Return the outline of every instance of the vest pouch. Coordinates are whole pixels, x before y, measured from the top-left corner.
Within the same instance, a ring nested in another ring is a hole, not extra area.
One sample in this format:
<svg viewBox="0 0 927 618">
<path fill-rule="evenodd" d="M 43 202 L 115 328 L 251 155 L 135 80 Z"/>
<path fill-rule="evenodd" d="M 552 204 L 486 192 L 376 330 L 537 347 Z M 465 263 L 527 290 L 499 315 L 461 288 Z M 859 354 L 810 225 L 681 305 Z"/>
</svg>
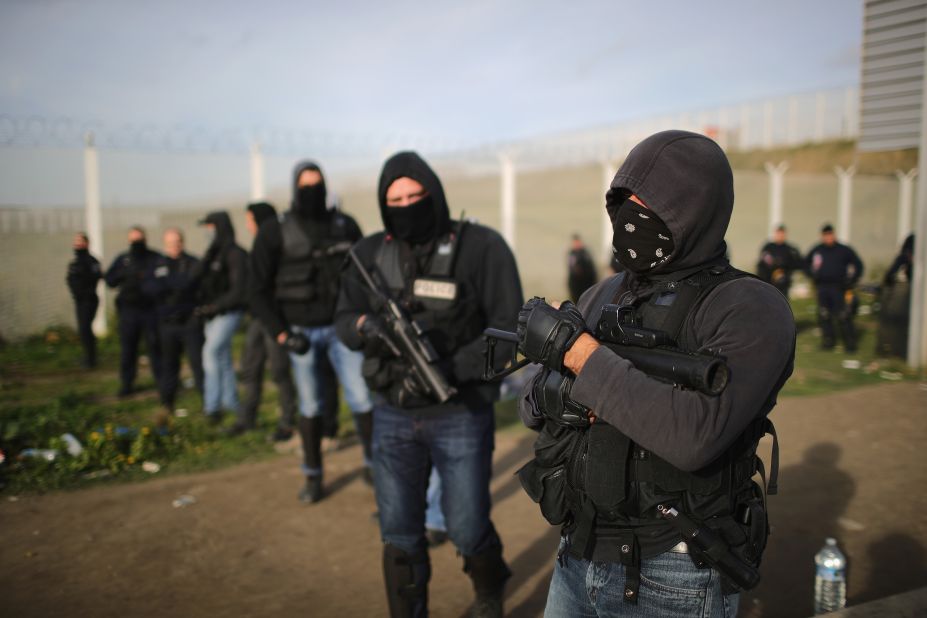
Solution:
<svg viewBox="0 0 927 618">
<path fill-rule="evenodd" d="M 627 477 L 628 461 L 631 448 L 631 440 L 612 426 L 603 422 L 595 422 L 588 428 L 588 436 L 587 455 L 585 461 L 584 488 L 587 496 L 595 506 L 598 515 L 608 520 L 614 520 L 620 515 L 619 508 L 626 498 L 628 481 Z"/>
<path fill-rule="evenodd" d="M 315 299 L 318 295 L 316 286 L 313 282 L 319 271 L 316 266 L 311 266 L 298 269 L 281 267 L 275 279 L 275 299 L 290 302 L 297 301 L 309 301 Z"/>
<path fill-rule="evenodd" d="M 711 495 L 716 493 L 721 489 L 723 481 L 723 472 L 726 468 L 722 461 L 713 463 L 701 470 L 693 472 L 684 472 L 651 452 L 649 459 L 653 474 L 653 480 L 659 491 L 669 493 L 683 491 L 689 491 L 698 495 Z"/>
<path fill-rule="evenodd" d="M 531 460 L 516 472 L 522 486 L 531 499 L 539 505 L 543 517 L 552 525 L 561 525 L 567 520 L 569 513 L 566 498 L 566 470 L 564 465 L 548 468 L 538 465 L 537 460 Z"/>
</svg>

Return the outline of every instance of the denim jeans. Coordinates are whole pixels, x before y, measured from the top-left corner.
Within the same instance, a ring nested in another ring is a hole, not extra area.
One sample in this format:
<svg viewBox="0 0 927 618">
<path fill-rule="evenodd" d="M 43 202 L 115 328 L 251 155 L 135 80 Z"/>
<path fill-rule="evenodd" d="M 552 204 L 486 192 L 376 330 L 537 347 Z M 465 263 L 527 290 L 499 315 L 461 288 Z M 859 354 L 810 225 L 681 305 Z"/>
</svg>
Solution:
<svg viewBox="0 0 927 618">
<path fill-rule="evenodd" d="M 666 552 L 652 558 L 642 560 L 638 604 L 624 602 L 624 567 L 618 563 L 585 561 L 565 555 L 564 561 L 555 565 L 544 614 L 545 618 L 601 617 L 676 618 L 697 616 L 701 618 L 734 618 L 737 614 L 739 595 L 722 595 L 718 571 L 711 569 L 697 569 L 687 554 Z"/>
<path fill-rule="evenodd" d="M 204 408 L 207 415 L 213 415 L 225 410 L 237 412 L 238 404 L 237 383 L 233 364 L 231 346 L 233 336 L 243 316 L 242 311 L 231 311 L 214 317 L 207 321 L 204 328 L 205 338 L 202 357 L 204 374 Z"/>
<path fill-rule="evenodd" d="M 323 354 L 327 356 L 333 367 L 343 388 L 345 398 L 351 411 L 356 414 L 370 412 L 373 407 L 369 391 L 362 375 L 363 354 L 349 349 L 338 339 L 333 326 L 308 327 L 294 326 L 293 330 L 301 332 L 311 343 L 310 351 L 303 355 L 290 354 L 299 401 L 299 411 L 301 415 L 310 418 L 322 415 L 321 400 L 323 396 L 323 391 L 315 365 Z"/>
<path fill-rule="evenodd" d="M 444 516 L 441 507 L 442 494 L 441 479 L 439 474 L 437 468 L 433 466 L 428 481 L 427 493 L 426 498 L 427 502 L 426 517 L 426 528 L 430 530 L 446 531 L 446 525 Z"/>
<path fill-rule="evenodd" d="M 408 553 L 426 549 L 425 529 L 426 491 L 432 464 L 437 470 L 442 482 L 441 508 L 445 515 L 448 536 L 462 555 L 469 556 L 501 543 L 490 519 L 490 484 L 495 422 L 492 407 L 435 415 L 416 415 L 379 404 L 374 410 L 373 445 L 375 492 L 383 541 Z"/>
</svg>

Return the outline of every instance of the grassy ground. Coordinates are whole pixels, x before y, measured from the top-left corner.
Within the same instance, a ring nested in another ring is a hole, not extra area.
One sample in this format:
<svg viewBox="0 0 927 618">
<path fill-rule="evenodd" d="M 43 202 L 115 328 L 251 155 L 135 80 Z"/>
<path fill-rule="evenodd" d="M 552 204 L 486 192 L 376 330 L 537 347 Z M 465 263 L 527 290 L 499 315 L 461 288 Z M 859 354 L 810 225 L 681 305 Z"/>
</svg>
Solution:
<svg viewBox="0 0 927 618">
<path fill-rule="evenodd" d="M 100 341 L 100 368 L 90 372 L 78 369 L 79 346 L 72 330 L 54 327 L 37 337 L 0 347 L 0 446 L 7 459 L 0 467 L 0 482 L 9 493 L 41 491 L 118 480 L 137 480 L 153 475 L 143 469 L 157 463 L 160 475 L 202 470 L 273 456 L 275 452 L 268 438 L 277 421 L 277 392 L 268 381 L 259 415 L 259 430 L 237 437 L 226 437 L 219 428 L 209 427 L 202 416 L 199 397 L 191 388 L 182 392 L 177 405 L 189 411 L 186 417 L 172 419 L 167 427 L 158 427 L 154 421 L 158 410 L 157 396 L 144 357 L 140 369 L 140 393 L 124 400 L 114 396 L 118 386 L 118 343 L 112 338 Z M 858 355 L 819 350 L 813 302 L 798 300 L 792 304 L 799 330 L 795 371 L 781 396 L 812 395 L 890 380 L 915 378 L 900 359 L 876 358 L 873 352 L 877 328 L 876 318 L 872 313 L 873 296 L 862 295 L 863 308 L 857 322 L 861 335 Z M 499 428 L 520 427 L 513 400 L 496 407 Z M 78 457 L 68 456 L 61 435 L 70 432 L 84 445 L 84 452 Z M 18 456 L 26 448 L 54 449 L 59 452 L 54 461 Z M 341 429 L 344 435 L 354 432 L 348 411 L 343 405 Z M 846 360 L 860 361 L 857 369 L 843 366 Z M 242 343 L 240 335 L 233 346 L 237 359 Z"/>
</svg>

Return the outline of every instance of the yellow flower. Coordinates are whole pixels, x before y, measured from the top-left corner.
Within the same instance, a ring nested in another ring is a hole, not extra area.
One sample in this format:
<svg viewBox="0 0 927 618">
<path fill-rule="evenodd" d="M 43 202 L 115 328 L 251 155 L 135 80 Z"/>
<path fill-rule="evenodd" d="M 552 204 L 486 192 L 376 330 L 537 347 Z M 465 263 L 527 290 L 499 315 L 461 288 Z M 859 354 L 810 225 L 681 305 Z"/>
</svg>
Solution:
<svg viewBox="0 0 927 618">
<path fill-rule="evenodd" d="M 150 434 L 150 428 L 146 426 L 141 429 L 141 431 L 142 435 L 147 436 Z"/>
<path fill-rule="evenodd" d="M 90 437 L 91 440 L 96 441 L 100 440 L 101 436 L 98 432 L 94 431 L 95 432 L 91 432 Z"/>
<path fill-rule="evenodd" d="M 135 459 L 133 456 L 129 456 L 126 461 L 127 461 L 128 464 L 131 465 L 135 463 Z"/>
</svg>

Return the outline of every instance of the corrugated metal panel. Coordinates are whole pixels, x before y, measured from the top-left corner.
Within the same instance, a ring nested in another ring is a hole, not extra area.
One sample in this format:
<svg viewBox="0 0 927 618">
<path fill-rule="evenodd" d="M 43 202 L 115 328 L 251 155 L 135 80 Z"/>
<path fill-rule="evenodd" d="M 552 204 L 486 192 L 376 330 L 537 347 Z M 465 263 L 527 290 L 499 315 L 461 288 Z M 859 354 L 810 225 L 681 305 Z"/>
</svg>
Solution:
<svg viewBox="0 0 927 618">
<path fill-rule="evenodd" d="M 860 122 L 859 149 L 871 151 L 917 147 L 920 141 L 922 93 L 924 76 L 924 53 L 927 30 L 927 0 L 870 0 L 865 3 L 862 60 L 862 84 L 860 98 Z"/>
</svg>

